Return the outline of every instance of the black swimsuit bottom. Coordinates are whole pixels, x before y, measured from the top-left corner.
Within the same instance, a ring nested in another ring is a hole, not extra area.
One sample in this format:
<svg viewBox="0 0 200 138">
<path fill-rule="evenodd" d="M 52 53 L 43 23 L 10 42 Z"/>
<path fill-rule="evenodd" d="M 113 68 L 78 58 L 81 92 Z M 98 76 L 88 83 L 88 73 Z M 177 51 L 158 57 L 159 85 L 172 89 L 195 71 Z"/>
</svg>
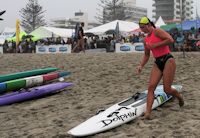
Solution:
<svg viewBox="0 0 200 138">
<path fill-rule="evenodd" d="M 163 72 L 165 65 L 168 59 L 173 58 L 173 56 L 169 53 L 165 55 L 160 57 L 157 57 L 155 61 L 156 64 L 161 71 L 162 72 Z"/>
</svg>

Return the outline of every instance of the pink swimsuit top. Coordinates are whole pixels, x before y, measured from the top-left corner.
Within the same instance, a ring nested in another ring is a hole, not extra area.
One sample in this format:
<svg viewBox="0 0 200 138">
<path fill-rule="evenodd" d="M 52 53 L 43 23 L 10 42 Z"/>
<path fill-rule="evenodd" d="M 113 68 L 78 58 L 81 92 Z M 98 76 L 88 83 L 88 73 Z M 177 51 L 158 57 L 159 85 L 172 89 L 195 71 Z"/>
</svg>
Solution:
<svg viewBox="0 0 200 138">
<path fill-rule="evenodd" d="M 164 45 L 166 46 L 161 46 L 151 49 L 152 53 L 155 58 L 160 57 L 169 53 L 170 53 L 170 50 L 168 45 Z M 150 36 L 146 36 L 145 39 L 145 43 L 148 43 L 146 44 L 151 43 L 155 43 L 163 41 L 163 40 L 156 36 L 155 35 L 153 31 Z M 146 46 L 145 44 L 145 48 L 150 49 Z"/>
</svg>

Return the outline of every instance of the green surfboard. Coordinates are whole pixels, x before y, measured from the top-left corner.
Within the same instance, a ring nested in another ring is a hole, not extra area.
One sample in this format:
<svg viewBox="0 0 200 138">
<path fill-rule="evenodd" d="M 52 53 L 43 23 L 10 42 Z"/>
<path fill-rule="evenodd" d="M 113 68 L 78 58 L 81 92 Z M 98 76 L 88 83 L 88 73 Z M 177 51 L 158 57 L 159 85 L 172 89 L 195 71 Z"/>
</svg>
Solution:
<svg viewBox="0 0 200 138">
<path fill-rule="evenodd" d="M 58 68 L 40 68 L 42 69 L 38 69 L 21 72 L 15 73 L 10 74 L 0 75 L 0 82 L 10 81 L 11 80 L 18 79 L 26 77 L 28 77 L 32 76 L 45 74 L 51 72 L 58 70 Z"/>
<path fill-rule="evenodd" d="M 10 91 L 23 88 L 26 86 L 26 80 L 24 79 L 16 79 L 18 80 L 14 80 L 8 81 L 6 83 L 7 87 L 7 91 Z"/>
</svg>

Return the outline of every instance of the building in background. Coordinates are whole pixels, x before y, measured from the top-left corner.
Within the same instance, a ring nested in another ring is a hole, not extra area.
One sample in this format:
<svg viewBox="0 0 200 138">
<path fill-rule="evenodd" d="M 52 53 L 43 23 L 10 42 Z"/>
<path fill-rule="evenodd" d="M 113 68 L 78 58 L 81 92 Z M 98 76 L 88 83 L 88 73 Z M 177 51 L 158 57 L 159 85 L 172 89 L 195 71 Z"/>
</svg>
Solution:
<svg viewBox="0 0 200 138">
<path fill-rule="evenodd" d="M 87 30 L 95 27 L 101 25 L 101 24 L 95 21 L 89 21 L 88 18 L 88 14 L 80 11 L 74 14 L 74 17 L 67 19 L 64 18 L 54 19 L 51 20 L 49 26 L 61 28 L 74 29 L 77 23 L 84 22 L 85 24 L 84 29 Z M 136 0 L 126 0 L 122 1 L 124 2 L 126 8 L 125 9 L 126 16 L 125 19 L 126 21 L 130 21 L 133 22 L 138 23 L 139 19 L 144 16 L 147 16 L 147 9 L 145 8 L 140 7 L 136 6 Z"/>
<path fill-rule="evenodd" d="M 147 16 L 147 9 L 145 8 L 140 7 L 136 6 L 136 0 L 124 0 L 123 2 L 125 3 L 125 7 L 126 7 L 125 11 L 126 15 L 126 21 L 130 21 L 133 22 L 138 23 L 139 19 L 144 16 Z"/>
<path fill-rule="evenodd" d="M 61 28 L 74 29 L 77 23 L 84 22 L 85 25 L 84 28 L 86 30 L 90 29 L 99 25 L 100 24 L 95 22 L 89 21 L 88 20 L 88 14 L 80 11 L 79 12 L 75 12 L 75 16 L 72 18 L 66 19 L 62 18 L 58 19 L 52 19 L 50 25 L 50 26 L 55 27 Z"/>
<path fill-rule="evenodd" d="M 136 6 L 136 0 L 124 0 L 124 4 L 125 3 L 130 6 Z"/>
<path fill-rule="evenodd" d="M 126 21 L 130 21 L 133 22 L 138 23 L 140 18 L 144 16 L 147 16 L 147 10 L 148 9 L 135 6 L 128 7 L 130 6 L 126 7 L 125 14 L 126 12 Z"/>
<path fill-rule="evenodd" d="M 160 0 L 153 0 L 153 17 L 154 19 L 158 19 L 161 16 L 163 18 L 164 22 L 168 23 L 175 22 L 181 22 L 181 20 L 192 20 L 193 18 L 193 0 Z"/>
</svg>

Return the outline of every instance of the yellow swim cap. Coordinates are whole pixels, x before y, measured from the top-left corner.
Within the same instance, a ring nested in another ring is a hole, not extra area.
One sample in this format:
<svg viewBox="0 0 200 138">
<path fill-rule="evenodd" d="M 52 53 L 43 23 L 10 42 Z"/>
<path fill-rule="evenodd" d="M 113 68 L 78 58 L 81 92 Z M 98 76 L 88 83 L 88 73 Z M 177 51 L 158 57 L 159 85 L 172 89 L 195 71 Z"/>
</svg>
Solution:
<svg viewBox="0 0 200 138">
<path fill-rule="evenodd" d="M 142 17 L 139 22 L 139 24 L 146 24 L 150 23 L 150 20 L 146 17 Z"/>
</svg>

